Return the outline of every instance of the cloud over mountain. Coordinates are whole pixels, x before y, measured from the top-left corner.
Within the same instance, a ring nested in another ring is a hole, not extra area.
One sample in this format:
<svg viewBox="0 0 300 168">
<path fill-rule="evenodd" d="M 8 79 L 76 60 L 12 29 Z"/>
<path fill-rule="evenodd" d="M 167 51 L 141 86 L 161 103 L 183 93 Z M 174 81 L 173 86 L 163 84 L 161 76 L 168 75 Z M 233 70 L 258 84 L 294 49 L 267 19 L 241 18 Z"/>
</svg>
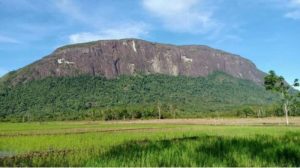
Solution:
<svg viewBox="0 0 300 168">
<path fill-rule="evenodd" d="M 203 33 L 215 28 L 217 24 L 213 17 L 213 12 L 207 5 L 206 7 L 205 1 L 201 0 L 175 0 L 171 1 L 157 0 L 143 0 L 143 7 L 152 15 L 160 19 L 166 28 L 172 31 L 184 32 L 193 33 Z"/>
</svg>

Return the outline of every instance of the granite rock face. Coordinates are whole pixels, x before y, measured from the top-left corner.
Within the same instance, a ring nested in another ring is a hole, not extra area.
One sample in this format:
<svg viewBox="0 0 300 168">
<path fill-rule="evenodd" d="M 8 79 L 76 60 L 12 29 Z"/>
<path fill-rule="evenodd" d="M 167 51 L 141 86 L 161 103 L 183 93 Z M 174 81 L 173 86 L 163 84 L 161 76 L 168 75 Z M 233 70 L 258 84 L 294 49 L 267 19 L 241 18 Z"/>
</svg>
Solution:
<svg viewBox="0 0 300 168">
<path fill-rule="evenodd" d="M 143 40 L 135 39 L 123 39 L 121 40 L 105 40 L 87 43 L 66 46 L 59 48 L 49 55 L 40 60 L 17 71 L 10 82 L 19 83 L 51 76 L 71 76 L 84 75 L 103 76 L 107 78 L 114 78 L 120 75 L 133 75 L 138 73 L 151 74 L 159 73 L 164 74 L 177 76 L 178 75 L 193 76 L 191 77 L 206 76 L 215 71 L 219 71 L 224 72 L 234 77 L 250 80 L 261 85 L 265 73 L 257 69 L 255 65 L 250 61 L 239 56 L 205 46 L 197 45 L 192 45 L 180 46 L 148 42 Z"/>
</svg>

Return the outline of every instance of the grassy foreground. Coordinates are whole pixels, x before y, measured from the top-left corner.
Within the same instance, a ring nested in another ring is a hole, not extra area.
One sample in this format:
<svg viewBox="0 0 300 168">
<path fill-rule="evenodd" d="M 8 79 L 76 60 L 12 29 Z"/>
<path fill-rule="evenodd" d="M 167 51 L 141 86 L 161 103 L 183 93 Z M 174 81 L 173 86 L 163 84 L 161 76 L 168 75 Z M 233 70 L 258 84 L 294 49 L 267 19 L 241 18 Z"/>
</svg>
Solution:
<svg viewBox="0 0 300 168">
<path fill-rule="evenodd" d="M 45 123 L 0 123 L 0 166 L 293 166 L 300 167 L 300 126 L 229 126 L 219 125 L 215 126 L 207 125 L 197 125 L 186 122 L 175 123 L 163 123 L 165 122 L 152 123 L 90 122 L 49 122 Z"/>
</svg>

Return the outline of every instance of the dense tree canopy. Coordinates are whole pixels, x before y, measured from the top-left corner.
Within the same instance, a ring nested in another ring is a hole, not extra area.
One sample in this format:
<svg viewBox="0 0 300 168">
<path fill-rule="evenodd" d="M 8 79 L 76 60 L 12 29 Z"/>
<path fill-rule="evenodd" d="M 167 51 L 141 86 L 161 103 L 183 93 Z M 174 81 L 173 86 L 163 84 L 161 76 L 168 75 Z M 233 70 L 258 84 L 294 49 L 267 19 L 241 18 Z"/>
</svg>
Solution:
<svg viewBox="0 0 300 168">
<path fill-rule="evenodd" d="M 158 116 L 158 105 L 162 112 L 162 118 L 170 117 L 183 116 L 188 117 L 205 115 L 211 113 L 231 112 L 244 107 L 252 107 L 272 104 L 277 98 L 271 93 L 266 91 L 263 87 L 246 80 L 241 80 L 219 72 L 217 72 L 206 77 L 199 77 L 195 78 L 180 76 L 177 77 L 164 75 L 149 75 L 121 76 L 116 79 L 107 79 L 100 77 L 85 76 L 75 77 L 46 78 L 42 80 L 33 81 L 15 86 L 6 85 L 1 87 L 0 92 L 0 116 L 1 120 L 53 120 L 76 119 L 92 118 L 97 119 L 149 118 L 153 118 Z M 250 113 L 248 108 L 246 117 Z"/>
</svg>

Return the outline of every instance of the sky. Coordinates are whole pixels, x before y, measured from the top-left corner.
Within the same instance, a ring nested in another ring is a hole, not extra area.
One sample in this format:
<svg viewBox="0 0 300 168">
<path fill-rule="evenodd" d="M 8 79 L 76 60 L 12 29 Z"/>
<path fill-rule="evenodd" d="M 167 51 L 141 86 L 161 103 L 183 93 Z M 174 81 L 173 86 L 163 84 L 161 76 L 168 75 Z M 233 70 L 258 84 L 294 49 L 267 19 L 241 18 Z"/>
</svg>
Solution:
<svg viewBox="0 0 300 168">
<path fill-rule="evenodd" d="M 274 70 L 291 84 L 295 78 L 300 78 L 300 0 L 0 0 L 0 76 L 10 71 L 19 69 L 51 53 L 58 47 L 69 44 L 105 39 L 138 38 L 156 42 L 176 44 L 193 44 L 206 45 L 240 55 L 254 62 L 258 68 L 266 72 Z"/>
</svg>

